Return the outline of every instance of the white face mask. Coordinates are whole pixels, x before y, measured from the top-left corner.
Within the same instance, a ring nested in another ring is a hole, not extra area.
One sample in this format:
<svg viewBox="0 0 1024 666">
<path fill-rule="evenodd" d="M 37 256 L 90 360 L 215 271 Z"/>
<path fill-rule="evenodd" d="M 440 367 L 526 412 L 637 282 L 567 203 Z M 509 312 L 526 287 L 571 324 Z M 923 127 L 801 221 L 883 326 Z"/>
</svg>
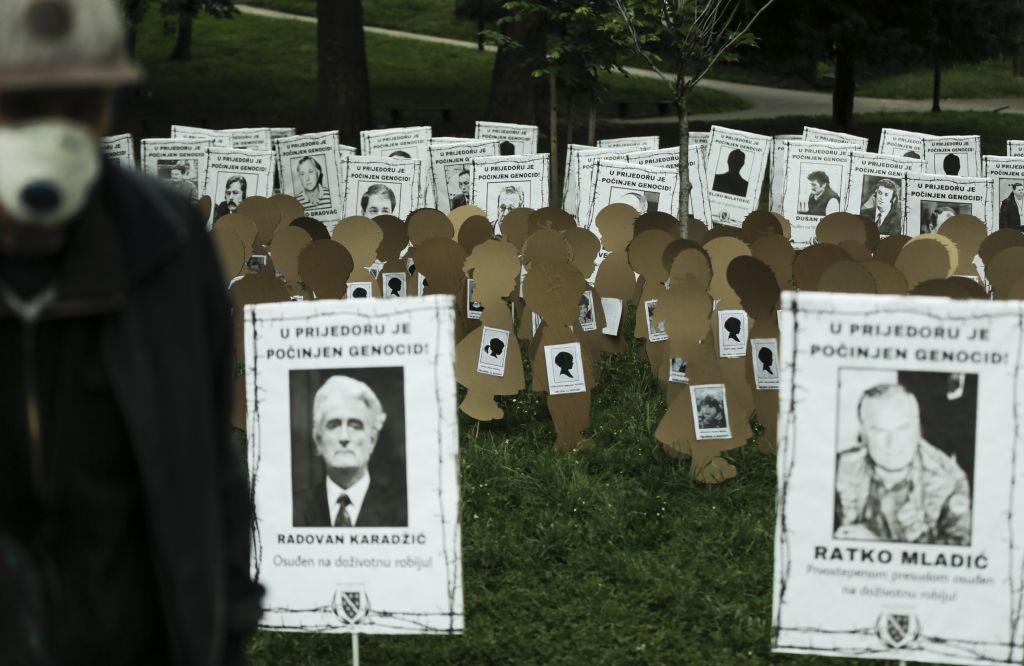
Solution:
<svg viewBox="0 0 1024 666">
<path fill-rule="evenodd" d="M 68 221 L 83 210 L 100 175 L 101 159 L 96 140 L 85 125 L 65 119 L 42 119 L 17 125 L 0 127 L 0 206 L 10 218 L 17 222 L 44 227 L 55 227 Z"/>
</svg>

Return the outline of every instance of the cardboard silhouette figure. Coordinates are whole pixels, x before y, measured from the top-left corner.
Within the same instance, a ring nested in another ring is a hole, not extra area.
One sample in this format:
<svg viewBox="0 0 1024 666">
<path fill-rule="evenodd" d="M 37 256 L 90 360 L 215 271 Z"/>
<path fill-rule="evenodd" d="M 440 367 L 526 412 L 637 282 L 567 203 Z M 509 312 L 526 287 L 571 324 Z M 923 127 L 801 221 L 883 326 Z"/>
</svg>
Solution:
<svg viewBox="0 0 1024 666">
<path fill-rule="evenodd" d="M 298 258 L 300 251 L 313 241 L 303 228 L 289 225 L 279 225 L 276 230 L 270 247 L 270 251 L 275 267 L 282 275 L 293 295 L 301 294 L 300 278 L 298 270 Z"/>
<path fill-rule="evenodd" d="M 796 254 L 789 240 L 781 236 L 765 234 L 756 239 L 751 246 L 752 255 L 760 260 L 770 268 L 780 289 L 785 290 L 792 288 L 792 282 L 793 262 Z"/>
<path fill-rule="evenodd" d="M 374 275 L 369 272 L 368 268 L 376 261 L 378 249 L 383 240 L 383 231 L 373 220 L 362 216 L 353 216 L 341 220 L 335 227 L 332 234 L 332 239 L 346 248 L 352 257 L 354 265 L 353 270 L 348 280 L 349 283 L 370 283 L 373 297 L 381 297 L 380 285 Z"/>
<path fill-rule="evenodd" d="M 632 301 L 637 286 L 635 273 L 629 264 L 626 249 L 633 238 L 634 224 L 637 214 L 636 210 L 626 204 L 612 204 L 601 210 L 596 216 L 595 223 L 600 233 L 603 247 L 608 254 L 598 268 L 595 279 L 595 287 L 603 298 L 618 300 L 619 316 L 616 322 L 606 307 L 605 315 L 611 322 L 609 326 L 615 330 L 615 335 L 606 334 L 603 340 L 605 353 L 621 354 L 626 348 L 624 326 L 627 305 Z"/>
<path fill-rule="evenodd" d="M 933 279 L 944 279 L 952 275 L 959 261 L 959 255 L 956 245 L 947 237 L 932 233 L 917 236 L 911 239 L 902 247 L 894 265 L 906 277 L 908 288 L 912 291 L 919 283 Z"/>
<path fill-rule="evenodd" d="M 455 235 L 454 226 L 449 218 L 436 209 L 422 208 L 413 212 L 408 216 L 406 225 L 409 241 L 414 247 L 431 238 L 440 238 L 453 239 Z"/>
<path fill-rule="evenodd" d="M 1011 246 L 1003 249 L 989 259 L 985 266 L 986 270 L 986 277 L 991 287 L 994 298 L 1001 300 L 1007 300 L 1012 288 L 1024 273 L 1024 246 Z"/>
<path fill-rule="evenodd" d="M 712 277 L 709 289 L 711 297 L 717 301 L 711 327 L 715 351 L 719 350 L 721 332 L 718 325 L 718 312 L 743 309 L 738 295 L 729 283 L 727 272 L 731 262 L 738 257 L 752 255 L 749 246 L 737 237 L 720 236 L 709 241 L 704 246 L 712 263 Z M 719 364 L 723 375 L 730 384 L 735 387 L 731 394 L 730 399 L 735 409 L 747 419 L 754 412 L 753 397 L 746 379 L 749 359 L 744 348 L 744 355 L 736 357 L 723 357 L 719 353 Z"/>
<path fill-rule="evenodd" d="M 222 216 L 214 225 L 212 231 L 216 231 L 220 229 L 230 229 L 243 243 L 244 252 L 246 261 L 251 256 L 256 240 L 258 231 L 255 222 L 246 216 L 236 213 Z"/>
<path fill-rule="evenodd" d="M 302 282 L 315 299 L 340 299 L 346 296 L 348 278 L 353 270 L 353 260 L 347 249 L 338 242 L 331 240 L 316 240 L 307 245 L 298 255 L 298 272 Z"/>
<path fill-rule="evenodd" d="M 670 366 L 668 361 L 659 371 L 659 378 L 665 381 L 668 407 L 655 432 L 655 437 L 670 456 L 691 458 L 690 475 L 702 483 L 718 483 L 736 476 L 737 472 L 733 465 L 720 456 L 722 452 L 742 446 L 752 434 L 745 414 L 735 409 L 732 403 L 736 388 L 722 373 L 711 336 L 712 299 L 703 287 L 688 277 L 671 281 L 655 309 L 654 316 L 659 324 L 663 324 L 668 336 L 666 358 L 685 358 L 688 383 L 682 384 L 669 381 Z M 709 439 L 697 428 L 693 405 L 692 387 L 710 386 L 724 386 L 724 412 L 721 425 L 728 424 L 728 437 Z"/>
<path fill-rule="evenodd" d="M 843 260 L 850 260 L 850 254 L 838 245 L 828 244 L 820 244 L 807 247 L 800 251 L 794 259 L 792 269 L 793 281 L 800 290 L 811 291 L 818 291 L 818 283 L 825 270 L 834 263 Z"/>
<path fill-rule="evenodd" d="M 561 233 L 552 229 L 541 229 L 530 235 L 524 242 L 522 250 L 522 264 L 527 274 L 533 264 L 545 262 L 562 263 L 568 264 L 572 258 L 572 248 Z M 519 324 L 517 330 L 517 337 L 522 341 L 527 343 L 533 339 L 535 326 L 533 311 L 525 300 L 520 309 Z"/>
<path fill-rule="evenodd" d="M 330 234 L 322 223 L 312 218 L 304 217 L 299 217 L 290 222 L 291 226 L 299 227 L 306 231 L 312 240 L 330 239 Z"/>
<path fill-rule="evenodd" d="M 485 241 L 494 237 L 492 226 L 490 222 L 486 217 L 480 216 L 471 216 L 464 220 L 458 231 L 457 238 L 459 243 L 466 250 L 467 254 L 471 254 L 474 248 Z"/>
<path fill-rule="evenodd" d="M 753 244 L 756 240 L 765 235 L 772 235 L 783 236 L 783 226 L 780 221 L 780 217 L 768 211 L 752 211 L 744 220 L 741 226 L 741 231 L 740 235 L 743 240 L 749 244 Z"/>
<path fill-rule="evenodd" d="M 937 231 L 938 234 L 946 237 L 953 241 L 957 248 L 958 254 L 958 260 L 954 275 L 978 278 L 978 271 L 973 262 L 979 251 L 981 245 L 987 237 L 987 229 L 983 221 L 973 215 L 956 215 L 944 221 Z"/>
<path fill-rule="evenodd" d="M 239 204 L 235 212 L 252 220 L 256 225 L 258 230 L 255 245 L 268 245 L 273 237 L 277 227 L 282 221 L 280 207 L 266 198 L 257 196 L 252 196 L 247 198 Z"/>
<path fill-rule="evenodd" d="M 890 263 L 876 259 L 872 259 L 860 263 L 872 276 L 876 289 L 876 293 L 881 294 L 901 295 L 907 293 L 907 282 L 903 274 Z"/>
<path fill-rule="evenodd" d="M 648 312 L 665 291 L 664 282 L 669 278 L 662 261 L 662 257 L 668 244 L 673 241 L 672 235 L 660 229 L 652 229 L 637 234 L 627 248 L 627 256 L 633 271 L 641 275 L 642 285 L 637 304 L 637 314 L 634 324 L 634 337 L 645 339 L 645 352 L 653 373 L 657 376 L 660 369 L 667 361 L 663 332 L 655 325 Z"/>
<path fill-rule="evenodd" d="M 267 201 L 277 209 L 280 223 L 290 223 L 295 220 L 304 218 L 305 214 L 303 206 L 298 201 L 295 197 L 284 194 L 279 194 L 270 197 Z M 321 227 L 326 233 L 326 228 L 318 221 L 312 220 Z M 320 238 L 320 236 L 310 235 L 315 240 Z M 304 219 L 311 220 L 311 218 Z"/>
<path fill-rule="evenodd" d="M 702 245 L 690 239 L 677 238 L 668 244 L 663 251 L 661 261 L 667 273 L 669 271 L 676 256 L 686 249 L 698 249 L 703 251 Z"/>
<path fill-rule="evenodd" d="M 474 297 L 483 307 L 478 327 L 467 334 L 456 346 L 456 376 L 459 383 L 468 389 L 459 409 L 479 422 L 503 418 L 504 413 L 494 400 L 496 395 L 515 395 L 525 388 L 525 379 L 520 347 L 515 342 L 513 331 L 513 318 L 505 300 L 514 289 L 520 273 L 520 263 L 515 246 L 501 240 L 488 240 L 476 246 L 464 263 L 464 273 L 472 274 L 475 281 Z M 486 365 L 480 363 L 481 351 L 493 360 Z M 504 332 L 504 340 L 500 334 L 493 331 Z"/>
<path fill-rule="evenodd" d="M 531 212 L 527 218 L 527 234 L 531 235 L 537 231 L 544 229 L 560 231 L 565 231 L 573 228 L 577 226 L 573 217 L 558 207 L 550 206 Z"/>
<path fill-rule="evenodd" d="M 910 239 L 909 237 L 901 234 L 893 234 L 879 241 L 873 252 L 874 259 L 895 265 L 895 261 L 903 247 Z"/>
<path fill-rule="evenodd" d="M 534 211 L 528 208 L 520 208 L 509 211 L 503 218 L 500 224 L 499 232 L 502 238 L 510 243 L 521 251 L 524 242 L 529 234 L 528 223 L 529 217 Z"/>
<path fill-rule="evenodd" d="M 453 238 L 457 238 L 462 226 L 466 220 L 472 217 L 482 217 L 486 220 L 486 212 L 474 205 L 470 204 L 466 204 L 453 209 L 448 215 L 453 226 L 454 234 Z"/>
<path fill-rule="evenodd" d="M 659 229 L 669 234 L 674 240 L 682 237 L 682 226 L 679 220 L 675 217 L 667 213 L 659 211 L 654 211 L 641 214 L 636 218 L 634 236 L 636 236 L 646 231 L 653 229 Z"/>
<path fill-rule="evenodd" d="M 822 273 L 817 285 L 817 291 L 840 293 L 858 293 L 873 294 L 877 293 L 877 285 L 871 271 L 865 267 L 863 262 L 858 262 L 851 260 L 839 260 L 827 267 Z"/>
<path fill-rule="evenodd" d="M 603 355 L 605 346 L 603 329 L 607 326 L 600 291 L 595 287 L 589 286 L 580 302 L 580 333 L 590 353 L 592 359 L 598 359 Z M 588 281 L 595 275 L 595 262 L 600 249 L 600 240 L 589 230 L 578 227 L 574 227 L 561 233 L 571 249 L 572 254 L 571 263 Z"/>
<path fill-rule="evenodd" d="M 1007 247 L 1018 246 L 1024 246 L 1024 235 L 1018 230 L 1014 229 L 1004 228 L 996 231 L 983 240 L 979 247 L 978 254 L 986 268 L 994 256 Z"/>
<path fill-rule="evenodd" d="M 587 285 L 582 275 L 568 263 L 546 262 L 533 262 L 525 279 L 524 290 L 526 301 L 531 310 L 540 314 L 543 320 L 531 346 L 532 374 L 532 387 L 534 391 L 547 393 L 547 403 L 557 435 L 554 447 L 556 451 L 572 451 L 588 447 L 591 443 L 582 433 L 590 426 L 591 393 L 596 381 L 595 369 L 591 358 L 578 333 L 578 302 Z M 562 392 L 558 385 L 563 380 L 573 387 L 570 392 Z M 570 363 L 562 353 L 573 354 L 574 349 L 578 354 Z"/>
</svg>

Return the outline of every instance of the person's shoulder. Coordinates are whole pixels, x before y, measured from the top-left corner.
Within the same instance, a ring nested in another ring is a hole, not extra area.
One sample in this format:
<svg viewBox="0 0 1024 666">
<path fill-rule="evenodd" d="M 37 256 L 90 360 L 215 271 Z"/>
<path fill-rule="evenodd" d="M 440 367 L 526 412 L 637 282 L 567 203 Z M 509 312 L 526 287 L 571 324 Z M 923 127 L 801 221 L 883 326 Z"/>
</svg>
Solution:
<svg viewBox="0 0 1024 666">
<path fill-rule="evenodd" d="M 854 475 L 859 474 L 866 470 L 868 462 L 866 447 L 860 446 L 859 447 L 848 449 L 839 453 L 837 457 L 837 469 L 839 475 Z"/>
<path fill-rule="evenodd" d="M 966 478 L 966 475 L 956 460 L 955 456 L 944 452 L 922 438 L 919 443 L 919 450 L 922 466 L 925 472 L 935 475 L 957 479 L 961 477 Z"/>
</svg>

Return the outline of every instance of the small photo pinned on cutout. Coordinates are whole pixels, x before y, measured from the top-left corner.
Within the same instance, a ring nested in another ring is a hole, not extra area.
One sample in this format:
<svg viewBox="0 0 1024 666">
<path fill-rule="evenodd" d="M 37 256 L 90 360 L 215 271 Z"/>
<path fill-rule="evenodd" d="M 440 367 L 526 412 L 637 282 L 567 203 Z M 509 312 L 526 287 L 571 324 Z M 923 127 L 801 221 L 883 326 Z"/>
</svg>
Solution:
<svg viewBox="0 0 1024 666">
<path fill-rule="evenodd" d="M 689 379 L 686 374 L 687 364 L 683 357 L 671 357 L 668 359 L 669 369 L 668 380 L 672 383 L 689 383 Z"/>
<path fill-rule="evenodd" d="M 258 272 L 267 266 L 268 258 L 266 254 L 252 254 L 246 263 L 246 268 L 254 272 Z"/>
<path fill-rule="evenodd" d="M 475 288 L 475 280 L 472 278 L 468 278 L 466 285 L 467 318 L 477 320 L 481 319 L 484 308 L 481 303 L 473 300 Z"/>
<path fill-rule="evenodd" d="M 597 325 L 594 307 L 594 298 L 592 290 L 587 290 L 582 293 L 579 305 L 579 314 L 578 318 L 582 330 L 589 332 L 596 330 Z"/>
<path fill-rule="evenodd" d="M 505 330 L 483 326 L 476 371 L 482 374 L 500 377 L 504 376 L 507 353 L 506 353 L 511 332 Z"/>
<path fill-rule="evenodd" d="M 696 435 L 697 440 L 727 439 L 731 438 L 731 431 L 729 425 L 728 411 L 725 384 L 707 384 L 690 386 L 690 397 Z"/>
<path fill-rule="evenodd" d="M 723 358 L 735 358 L 745 356 L 748 337 L 748 320 L 747 313 L 743 310 L 718 310 L 719 356 Z"/>
<path fill-rule="evenodd" d="M 405 273 L 399 272 L 389 272 L 383 273 L 382 280 L 382 293 L 384 298 L 402 298 L 406 296 L 407 292 L 407 278 Z"/>
<path fill-rule="evenodd" d="M 605 319 L 605 325 L 601 333 L 614 337 L 618 335 L 622 314 L 623 302 L 621 299 L 606 297 L 602 297 L 601 301 Z"/>
<path fill-rule="evenodd" d="M 587 391 L 583 370 L 581 347 L 578 342 L 555 345 L 549 345 L 544 347 L 549 389 L 550 395 L 556 395 L 576 393 L 583 393 Z"/>
<path fill-rule="evenodd" d="M 757 390 L 779 390 L 779 371 L 777 366 L 778 352 L 778 340 L 774 338 L 751 339 L 751 358 L 754 372 L 755 386 Z"/>
<path fill-rule="evenodd" d="M 372 284 L 368 282 L 353 282 L 347 284 L 346 294 L 347 298 L 368 298 L 372 296 Z"/>
<path fill-rule="evenodd" d="M 534 312 L 531 317 L 532 335 L 536 336 L 538 330 L 543 321 L 542 317 L 538 314 Z"/>
<path fill-rule="evenodd" d="M 649 342 L 662 342 L 668 340 L 668 336 L 665 330 L 664 321 L 660 322 L 659 326 L 655 327 L 653 323 L 653 317 L 658 300 L 656 299 L 645 301 L 645 315 Z"/>
</svg>

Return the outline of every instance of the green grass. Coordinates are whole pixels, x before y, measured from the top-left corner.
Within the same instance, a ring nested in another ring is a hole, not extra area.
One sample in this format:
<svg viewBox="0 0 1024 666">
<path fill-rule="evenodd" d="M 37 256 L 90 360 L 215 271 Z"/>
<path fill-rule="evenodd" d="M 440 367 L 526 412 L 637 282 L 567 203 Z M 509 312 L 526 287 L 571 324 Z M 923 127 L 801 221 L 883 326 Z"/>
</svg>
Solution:
<svg viewBox="0 0 1024 666">
<path fill-rule="evenodd" d="M 958 64 L 942 72 L 942 97 L 947 98 L 985 98 L 1014 97 L 1024 95 L 1024 79 L 1014 79 L 1011 75 L 1011 62 L 1007 59 L 994 59 L 975 64 Z M 865 82 L 858 86 L 857 94 L 864 96 L 915 99 L 928 99 L 932 98 L 933 74 L 930 69 L 923 69 Z"/>
<path fill-rule="evenodd" d="M 205 16 L 196 21 L 192 61 L 183 63 L 166 61 L 172 43 L 154 12 L 141 26 L 137 52 L 149 75 L 143 94 L 128 99 L 128 128 L 147 136 L 165 136 L 171 123 L 198 124 L 220 127 L 255 125 L 294 125 L 302 129 L 316 128 L 316 30 L 311 24 L 246 16 L 220 21 Z M 380 127 L 390 124 L 390 108 L 444 105 L 455 109 L 455 121 L 446 128 L 437 116 L 403 118 L 403 122 L 429 122 L 445 132 L 471 132 L 474 120 L 485 117 L 494 54 L 368 34 L 367 46 L 375 120 Z M 610 104 L 601 113 L 612 113 L 611 100 L 630 98 L 659 99 L 665 96 L 661 82 L 615 75 L 611 77 Z M 691 102 L 695 113 L 744 108 L 742 100 L 716 91 L 699 91 Z"/>
</svg>

